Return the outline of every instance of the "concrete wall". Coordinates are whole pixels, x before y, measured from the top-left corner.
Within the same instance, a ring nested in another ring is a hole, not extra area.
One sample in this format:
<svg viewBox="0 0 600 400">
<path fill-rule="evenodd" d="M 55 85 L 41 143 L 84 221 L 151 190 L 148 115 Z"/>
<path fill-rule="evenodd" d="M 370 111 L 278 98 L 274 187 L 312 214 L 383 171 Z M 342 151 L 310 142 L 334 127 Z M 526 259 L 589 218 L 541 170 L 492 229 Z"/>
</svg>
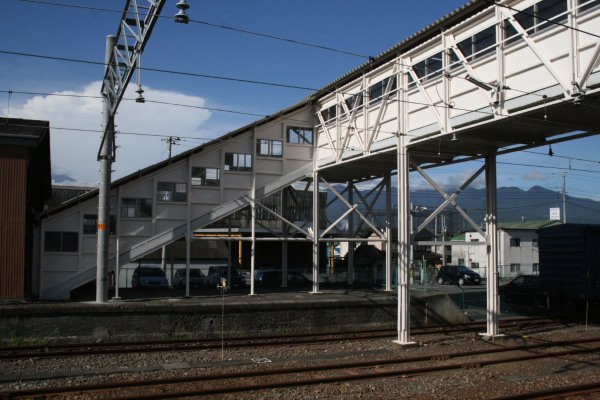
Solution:
<svg viewBox="0 0 600 400">
<path fill-rule="evenodd" d="M 75 304 L 39 304 L 28 306 L 5 306 L 0 309 L 0 339 L 5 343 L 30 341 L 48 343 L 72 340 L 80 341 L 150 339 L 183 337 L 214 338 L 221 336 L 222 309 L 219 296 L 208 301 L 179 303 L 169 302 L 100 305 L 79 303 Z M 226 297 L 224 318 L 225 336 L 230 337 L 301 333 L 316 333 L 384 328 L 395 329 L 397 321 L 397 299 L 392 295 L 370 296 L 366 298 L 341 298 L 330 296 L 317 298 L 307 295 L 303 298 L 254 301 L 233 301 Z M 426 326 L 465 323 L 467 319 L 445 294 L 417 295 L 412 298 L 411 326 Z"/>
</svg>

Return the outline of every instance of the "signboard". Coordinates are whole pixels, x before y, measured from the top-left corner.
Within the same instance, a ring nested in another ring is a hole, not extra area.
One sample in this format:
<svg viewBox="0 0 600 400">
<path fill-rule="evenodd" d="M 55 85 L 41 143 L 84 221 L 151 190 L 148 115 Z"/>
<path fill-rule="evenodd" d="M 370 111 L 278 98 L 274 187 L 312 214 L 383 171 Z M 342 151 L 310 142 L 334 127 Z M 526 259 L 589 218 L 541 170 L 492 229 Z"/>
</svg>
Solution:
<svg viewBox="0 0 600 400">
<path fill-rule="evenodd" d="M 560 221 L 560 208 L 550 208 L 550 215 L 549 219 L 552 220 L 556 220 Z"/>
</svg>

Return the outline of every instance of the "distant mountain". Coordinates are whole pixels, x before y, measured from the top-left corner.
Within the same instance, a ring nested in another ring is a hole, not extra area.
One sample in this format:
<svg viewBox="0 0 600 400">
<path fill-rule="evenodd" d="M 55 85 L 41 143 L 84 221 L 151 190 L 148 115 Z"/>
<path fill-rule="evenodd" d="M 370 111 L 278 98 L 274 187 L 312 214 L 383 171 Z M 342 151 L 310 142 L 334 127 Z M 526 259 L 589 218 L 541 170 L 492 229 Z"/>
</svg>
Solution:
<svg viewBox="0 0 600 400">
<path fill-rule="evenodd" d="M 512 222 L 524 220 L 549 220 L 549 208 L 560 208 L 562 217 L 562 194 L 539 186 L 534 186 L 527 190 L 514 187 L 502 187 L 497 189 L 498 222 Z M 574 223 L 587 223 L 600 224 L 600 202 L 584 198 L 571 197 L 567 195 L 567 221 Z M 482 224 L 486 213 L 485 189 L 476 189 L 468 188 L 457 197 L 457 204 L 466 211 L 476 223 Z M 415 224 L 421 222 L 444 201 L 438 192 L 432 189 L 416 190 L 410 193 L 410 200 L 414 208 L 418 210 L 415 214 Z M 451 205 L 444 210 L 446 224 L 450 232 L 454 233 L 472 229 Z M 339 216 L 347 209 L 338 201 L 332 204 L 328 213 L 330 221 L 333 217 Z M 383 216 L 385 208 L 385 198 L 384 194 L 373 206 L 379 216 Z M 397 192 L 394 186 L 392 193 L 392 203 L 395 210 L 397 206 Z M 329 200 L 333 199 L 333 195 L 329 194 Z M 366 190 L 361 192 L 366 196 Z"/>
<path fill-rule="evenodd" d="M 52 173 L 51 177 L 53 186 L 54 185 L 72 185 L 78 182 L 74 179 L 66 175 L 62 174 L 56 174 Z"/>
</svg>

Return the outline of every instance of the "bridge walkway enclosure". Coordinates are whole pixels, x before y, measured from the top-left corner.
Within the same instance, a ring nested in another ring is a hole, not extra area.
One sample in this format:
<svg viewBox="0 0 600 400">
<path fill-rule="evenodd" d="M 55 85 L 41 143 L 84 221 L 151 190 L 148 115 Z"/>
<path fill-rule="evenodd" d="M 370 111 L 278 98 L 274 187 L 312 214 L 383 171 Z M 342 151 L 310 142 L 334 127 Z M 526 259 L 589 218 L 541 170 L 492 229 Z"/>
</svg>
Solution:
<svg viewBox="0 0 600 400">
<path fill-rule="evenodd" d="M 125 262 L 155 250 L 194 229 L 203 227 L 295 181 L 306 179 L 331 187 L 332 183 L 352 184 L 396 174 L 398 192 L 399 306 L 399 343 L 409 343 L 407 269 L 411 236 L 422 230 L 409 231 L 408 171 L 418 171 L 446 200 L 442 207 L 455 207 L 471 225 L 479 226 L 458 205 L 460 191 L 448 195 L 426 174 L 427 169 L 475 159 L 485 160 L 485 165 L 461 186 L 462 191 L 478 175 L 485 172 L 488 198 L 486 224 L 489 276 L 495 276 L 496 175 L 496 157 L 503 154 L 597 134 L 600 126 L 599 100 L 600 76 L 600 2 L 596 0 L 504 0 L 496 2 L 473 1 L 444 17 L 329 84 L 296 105 L 173 159 L 114 183 L 112 195 L 117 231 L 111 242 L 111 254 L 115 254 L 115 238 L 119 237 L 119 248 Z M 84 217 L 95 212 L 94 198 L 71 204 L 45 218 L 42 230 L 41 297 L 63 298 L 70 289 L 94 278 L 95 237 L 83 235 Z M 78 234 L 78 251 L 49 252 L 43 242 L 48 232 Z M 488 335 L 497 335 L 497 282 L 488 279 Z M 220 181 L 217 188 L 193 184 L 199 168 L 219 169 Z M 312 241 L 319 241 L 317 197 L 313 202 Z M 258 139 L 269 153 L 282 142 L 282 157 L 259 155 Z M 349 195 L 347 207 L 351 210 L 361 199 Z M 247 155 L 253 161 L 251 170 L 244 170 Z M 174 201 L 186 188 L 186 201 Z M 349 222 L 357 215 L 353 209 L 347 215 Z M 236 168 L 231 169 L 231 154 L 235 155 Z M 392 236 L 381 232 L 381 241 Z M 318 255 L 313 255 L 313 264 L 318 264 Z"/>
</svg>

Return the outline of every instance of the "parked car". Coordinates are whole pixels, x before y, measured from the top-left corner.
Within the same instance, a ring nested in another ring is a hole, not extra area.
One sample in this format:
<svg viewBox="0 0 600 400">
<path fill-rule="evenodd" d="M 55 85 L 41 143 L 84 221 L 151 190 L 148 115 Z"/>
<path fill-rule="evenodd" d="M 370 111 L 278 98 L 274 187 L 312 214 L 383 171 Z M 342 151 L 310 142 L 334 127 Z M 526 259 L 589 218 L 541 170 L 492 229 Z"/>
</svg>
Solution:
<svg viewBox="0 0 600 400">
<path fill-rule="evenodd" d="M 165 288 L 169 286 L 167 278 L 164 271 L 160 268 L 151 266 L 138 266 L 134 271 L 131 279 L 131 283 L 133 288 Z"/>
<path fill-rule="evenodd" d="M 227 270 L 227 266 L 214 266 L 209 268 L 206 278 L 207 285 L 215 287 L 220 283 L 222 277 L 227 278 L 228 274 Z M 237 268 L 232 267 L 230 273 L 231 271 L 231 280 L 228 284 L 232 287 L 237 286 L 242 286 L 246 284 L 245 279 L 241 274 Z"/>
<path fill-rule="evenodd" d="M 206 280 L 205 276 L 200 269 L 193 268 L 189 270 L 190 282 L 190 287 L 200 287 L 205 284 Z M 186 286 L 186 269 L 178 269 L 175 273 L 173 277 L 173 286 L 176 287 L 181 288 Z"/>
<path fill-rule="evenodd" d="M 535 275 L 522 275 L 515 278 L 507 284 L 499 286 L 499 289 L 501 300 L 507 303 L 533 306 L 537 306 L 543 304 L 543 300 L 540 277 Z"/>
<path fill-rule="evenodd" d="M 450 283 L 451 284 L 456 284 L 460 286 L 466 285 L 468 284 L 477 285 L 481 284 L 481 276 L 477 273 L 473 271 L 465 266 L 445 265 L 439 270 L 437 277 L 437 282 L 440 284 Z"/>
<path fill-rule="evenodd" d="M 255 281 L 257 285 L 268 287 L 277 287 L 281 286 L 282 278 L 282 271 L 275 269 L 260 269 L 255 272 Z M 313 283 L 303 275 L 295 271 L 288 271 L 287 275 L 288 281 L 288 287 L 308 287 Z"/>
</svg>

